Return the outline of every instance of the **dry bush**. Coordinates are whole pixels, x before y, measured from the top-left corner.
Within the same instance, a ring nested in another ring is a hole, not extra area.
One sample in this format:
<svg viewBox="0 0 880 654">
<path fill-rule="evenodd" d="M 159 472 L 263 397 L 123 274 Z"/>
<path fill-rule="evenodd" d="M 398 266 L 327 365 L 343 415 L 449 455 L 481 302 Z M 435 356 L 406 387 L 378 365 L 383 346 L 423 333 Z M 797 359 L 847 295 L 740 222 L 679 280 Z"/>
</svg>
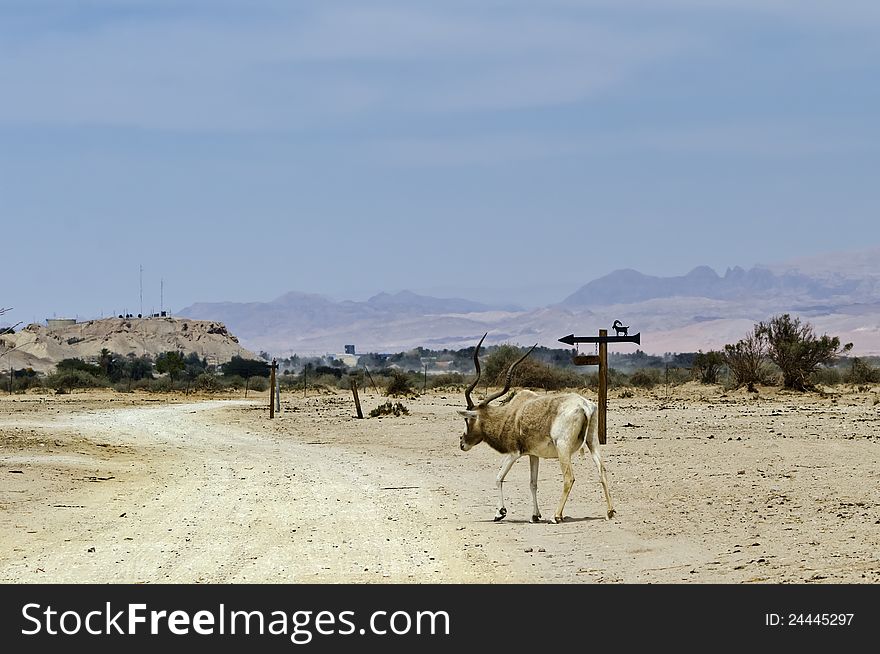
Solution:
<svg viewBox="0 0 880 654">
<path fill-rule="evenodd" d="M 398 417 L 404 415 L 409 415 L 408 409 L 400 402 L 393 403 L 389 401 L 371 410 L 369 414 L 371 417 L 394 416 Z"/>
<path fill-rule="evenodd" d="M 513 386 L 532 388 L 541 388 L 547 390 L 558 390 L 566 388 L 580 387 L 584 385 L 584 378 L 573 370 L 558 368 L 531 358 L 527 358 L 515 369 L 512 381 Z M 524 350 L 508 345 L 500 345 L 486 359 L 484 367 L 484 378 L 490 385 L 503 386 L 510 366 L 523 355 Z"/>
<path fill-rule="evenodd" d="M 757 325 L 751 334 L 734 344 L 725 345 L 724 352 L 725 360 L 731 373 L 735 387 L 746 386 L 749 391 L 754 391 L 756 384 L 769 382 L 770 374 L 767 367 L 767 351 L 768 345 L 766 335 Z"/>
</svg>

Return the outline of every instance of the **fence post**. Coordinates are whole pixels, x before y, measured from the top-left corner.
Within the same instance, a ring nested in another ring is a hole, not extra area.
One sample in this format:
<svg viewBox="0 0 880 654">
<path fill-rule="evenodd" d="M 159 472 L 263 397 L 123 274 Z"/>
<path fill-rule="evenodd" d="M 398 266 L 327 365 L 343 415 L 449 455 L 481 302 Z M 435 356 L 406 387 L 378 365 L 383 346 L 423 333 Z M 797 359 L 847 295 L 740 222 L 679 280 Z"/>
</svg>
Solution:
<svg viewBox="0 0 880 654">
<path fill-rule="evenodd" d="M 360 420 L 363 416 L 358 394 L 357 381 L 356 377 L 353 374 L 350 378 L 350 383 L 351 387 L 356 408 L 357 416 Z"/>
</svg>

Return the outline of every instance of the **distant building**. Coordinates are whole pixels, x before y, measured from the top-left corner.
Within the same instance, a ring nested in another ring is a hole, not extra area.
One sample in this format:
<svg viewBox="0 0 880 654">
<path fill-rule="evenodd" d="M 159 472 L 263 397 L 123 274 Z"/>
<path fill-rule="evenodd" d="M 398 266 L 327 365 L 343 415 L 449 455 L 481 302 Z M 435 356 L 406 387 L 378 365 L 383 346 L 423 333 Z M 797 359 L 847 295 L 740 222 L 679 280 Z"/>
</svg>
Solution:
<svg viewBox="0 0 880 654">
<path fill-rule="evenodd" d="M 342 362 L 347 366 L 352 367 L 356 367 L 358 364 L 360 356 L 348 353 L 339 355 L 329 355 L 329 356 Z"/>
<path fill-rule="evenodd" d="M 355 345 L 353 344 L 347 344 L 345 345 L 344 346 L 344 352 L 345 354 L 354 355 L 356 354 L 355 349 Z"/>
<path fill-rule="evenodd" d="M 61 329 L 67 327 L 72 326 L 76 324 L 76 319 L 60 318 L 54 318 L 50 319 L 46 318 L 47 327 L 50 329 Z"/>
</svg>

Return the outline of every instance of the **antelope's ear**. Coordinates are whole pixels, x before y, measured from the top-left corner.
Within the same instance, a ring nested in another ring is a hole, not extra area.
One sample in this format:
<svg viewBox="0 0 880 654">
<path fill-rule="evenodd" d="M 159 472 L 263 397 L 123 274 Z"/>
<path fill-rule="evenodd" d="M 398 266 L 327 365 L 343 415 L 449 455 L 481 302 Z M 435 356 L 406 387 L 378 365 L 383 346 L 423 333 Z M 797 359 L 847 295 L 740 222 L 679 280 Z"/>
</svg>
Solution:
<svg viewBox="0 0 880 654">
<path fill-rule="evenodd" d="M 471 410 L 458 410 L 459 415 L 467 419 L 475 419 L 478 415 L 477 411 Z"/>
</svg>

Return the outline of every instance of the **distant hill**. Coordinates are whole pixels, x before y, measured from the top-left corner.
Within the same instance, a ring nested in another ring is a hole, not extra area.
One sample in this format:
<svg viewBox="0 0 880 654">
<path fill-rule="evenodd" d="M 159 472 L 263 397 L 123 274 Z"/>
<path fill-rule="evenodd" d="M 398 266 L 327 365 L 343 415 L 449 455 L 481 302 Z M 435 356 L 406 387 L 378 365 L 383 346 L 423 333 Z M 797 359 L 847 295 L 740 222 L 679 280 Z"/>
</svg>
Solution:
<svg viewBox="0 0 880 654">
<path fill-rule="evenodd" d="M 801 316 L 822 333 L 828 333 L 855 344 L 853 354 L 880 354 L 880 249 L 754 267 L 749 270 L 736 266 L 721 275 L 706 265 L 679 276 L 659 277 L 629 269 L 616 271 L 589 282 L 560 302 L 529 311 L 514 307 L 495 307 L 463 299 L 434 298 L 405 291 L 392 295 L 381 293 L 364 302 L 334 301 L 319 295 L 295 292 L 265 303 L 199 303 L 179 312 L 193 318 L 221 321 L 230 326 L 249 347 L 278 355 L 340 353 L 344 344 L 355 344 L 358 352 L 393 352 L 421 346 L 433 348 L 460 348 L 473 345 L 488 330 L 487 344 L 507 342 L 559 347 L 557 339 L 570 333 L 591 334 L 619 319 L 630 327 L 630 333 L 642 332 L 641 350 L 657 354 L 715 349 L 742 338 L 754 323 L 786 311 Z M 637 347 L 624 344 L 616 347 L 625 353 Z"/>
<path fill-rule="evenodd" d="M 121 355 L 133 354 L 137 356 L 147 354 L 153 357 L 165 351 L 182 351 L 186 354 L 195 353 L 200 357 L 215 358 L 218 363 L 224 363 L 233 357 L 256 358 L 253 352 L 243 347 L 221 322 L 193 320 L 182 318 L 163 317 L 136 319 L 107 318 L 52 328 L 36 324 L 29 325 L 15 334 L 0 336 L 0 353 L 10 348 L 16 348 L 4 357 L 4 364 L 20 368 L 30 367 L 41 372 L 48 372 L 60 361 L 66 358 L 96 359 L 104 348 Z"/>
<path fill-rule="evenodd" d="M 720 276 L 712 269 L 706 266 L 699 266 L 683 276 L 671 277 L 659 277 L 649 276 L 630 269 L 616 271 L 588 283 L 563 300 L 562 305 L 571 307 L 634 303 L 657 298 L 680 297 L 699 297 L 728 300 L 745 299 L 756 296 L 764 296 L 775 293 L 801 296 L 806 299 L 826 300 L 830 298 L 870 294 L 877 290 L 874 284 L 865 285 L 865 279 L 839 278 L 815 278 L 797 271 L 776 273 L 765 267 L 755 267 L 747 271 L 738 266 L 727 270 L 724 276 Z"/>
</svg>

